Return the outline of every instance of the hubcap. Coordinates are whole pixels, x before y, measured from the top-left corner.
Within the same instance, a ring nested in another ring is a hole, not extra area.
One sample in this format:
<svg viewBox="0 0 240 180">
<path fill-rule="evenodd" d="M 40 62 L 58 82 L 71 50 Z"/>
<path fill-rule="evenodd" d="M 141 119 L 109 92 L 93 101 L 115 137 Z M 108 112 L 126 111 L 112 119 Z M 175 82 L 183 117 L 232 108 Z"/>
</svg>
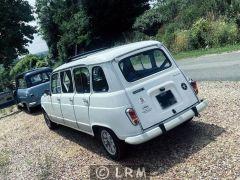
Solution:
<svg viewBox="0 0 240 180">
<path fill-rule="evenodd" d="M 105 148 L 108 152 L 109 153 L 112 155 L 115 155 L 116 153 L 116 147 L 113 139 L 109 132 L 105 130 L 102 130 L 101 133 L 101 139 L 103 144 Z"/>
</svg>

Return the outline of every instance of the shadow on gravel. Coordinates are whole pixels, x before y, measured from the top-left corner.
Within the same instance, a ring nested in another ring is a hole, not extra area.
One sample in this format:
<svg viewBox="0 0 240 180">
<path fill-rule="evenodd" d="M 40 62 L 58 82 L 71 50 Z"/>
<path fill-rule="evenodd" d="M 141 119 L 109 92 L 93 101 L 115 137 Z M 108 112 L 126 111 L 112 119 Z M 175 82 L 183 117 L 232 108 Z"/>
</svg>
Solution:
<svg viewBox="0 0 240 180">
<path fill-rule="evenodd" d="M 31 113 L 27 112 L 27 109 L 24 107 L 20 108 L 20 110 L 30 115 L 35 116 L 42 114 L 42 111 L 41 106 L 37 106 L 31 109 Z"/>
<path fill-rule="evenodd" d="M 127 152 L 127 157 L 123 160 L 118 163 L 124 166 L 130 166 L 128 167 L 139 165 L 144 166 L 150 170 L 151 174 L 155 175 L 163 173 L 176 164 L 183 162 L 191 155 L 196 153 L 213 141 L 215 141 L 218 136 L 225 132 L 224 128 L 214 125 L 196 121 L 192 121 L 187 124 L 184 124 L 178 127 L 164 135 L 161 136 L 141 145 L 133 146 L 129 146 Z M 99 142 L 97 142 L 90 136 L 83 133 L 78 132 L 66 127 L 61 127 L 55 132 L 67 139 L 74 142 L 87 149 L 102 156 L 106 156 L 106 154 Z"/>
</svg>

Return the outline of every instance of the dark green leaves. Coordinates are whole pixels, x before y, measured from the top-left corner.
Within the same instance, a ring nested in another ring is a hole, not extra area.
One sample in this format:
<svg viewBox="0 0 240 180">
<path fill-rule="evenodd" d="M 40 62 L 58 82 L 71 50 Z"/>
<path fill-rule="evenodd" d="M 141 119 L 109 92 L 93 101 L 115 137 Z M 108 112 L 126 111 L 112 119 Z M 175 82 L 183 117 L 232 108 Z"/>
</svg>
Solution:
<svg viewBox="0 0 240 180">
<path fill-rule="evenodd" d="M 0 3 L 0 64 L 2 64 L 6 67 L 8 67 L 15 58 L 19 55 L 24 54 L 28 52 L 25 46 L 29 41 L 30 43 L 33 38 L 33 33 L 35 33 L 35 28 L 26 23 L 28 23 L 34 19 L 31 8 L 27 1 L 19 0 L 1 0 Z"/>
</svg>

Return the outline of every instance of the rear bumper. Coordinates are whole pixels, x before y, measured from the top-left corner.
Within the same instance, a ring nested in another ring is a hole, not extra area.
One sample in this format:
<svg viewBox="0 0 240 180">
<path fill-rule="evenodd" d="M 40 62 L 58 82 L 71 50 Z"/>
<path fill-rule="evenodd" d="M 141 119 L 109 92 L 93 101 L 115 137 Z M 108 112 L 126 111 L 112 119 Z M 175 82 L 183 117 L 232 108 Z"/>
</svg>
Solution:
<svg viewBox="0 0 240 180">
<path fill-rule="evenodd" d="M 176 127 L 186 121 L 195 116 L 197 114 L 191 109 L 189 109 L 189 110 L 175 118 L 170 121 L 161 124 L 161 129 L 159 126 L 152 129 L 141 134 L 136 136 L 128 137 L 125 140 L 125 142 L 129 144 L 134 144 L 134 145 L 143 143 L 148 141 L 162 134 L 166 131 L 168 131 Z M 196 107 L 197 112 L 202 112 L 208 105 L 208 101 L 206 100 L 201 101 Z M 164 131 L 163 129 L 162 127 L 164 127 Z"/>
</svg>

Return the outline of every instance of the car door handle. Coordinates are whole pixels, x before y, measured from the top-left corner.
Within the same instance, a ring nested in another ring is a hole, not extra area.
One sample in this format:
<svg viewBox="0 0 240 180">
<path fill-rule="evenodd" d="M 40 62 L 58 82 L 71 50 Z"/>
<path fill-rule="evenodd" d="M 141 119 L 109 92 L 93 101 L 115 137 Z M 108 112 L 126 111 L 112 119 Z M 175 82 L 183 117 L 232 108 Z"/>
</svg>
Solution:
<svg viewBox="0 0 240 180">
<path fill-rule="evenodd" d="M 56 100 L 60 102 L 60 98 L 56 98 L 58 99 Z"/>
<path fill-rule="evenodd" d="M 89 105 L 89 103 L 87 99 L 82 99 L 82 100 L 85 105 Z"/>
<path fill-rule="evenodd" d="M 69 101 L 73 102 L 73 99 L 71 98 L 69 98 Z"/>
</svg>

